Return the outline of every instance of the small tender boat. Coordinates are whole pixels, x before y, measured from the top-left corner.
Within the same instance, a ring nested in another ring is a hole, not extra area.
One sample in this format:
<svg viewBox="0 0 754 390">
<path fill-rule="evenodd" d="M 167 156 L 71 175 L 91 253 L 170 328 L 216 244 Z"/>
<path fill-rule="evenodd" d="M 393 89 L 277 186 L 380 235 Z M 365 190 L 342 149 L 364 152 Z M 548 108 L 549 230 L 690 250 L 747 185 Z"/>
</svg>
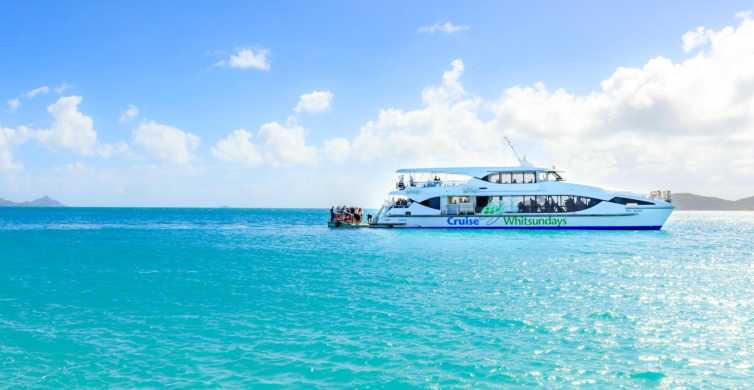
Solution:
<svg viewBox="0 0 754 390">
<path fill-rule="evenodd" d="M 341 227 L 349 228 L 364 227 L 369 226 L 363 223 L 363 209 L 356 207 L 352 207 L 342 206 L 340 207 L 331 207 L 330 212 L 330 219 L 328 222 L 328 227 L 334 228 Z"/>
</svg>

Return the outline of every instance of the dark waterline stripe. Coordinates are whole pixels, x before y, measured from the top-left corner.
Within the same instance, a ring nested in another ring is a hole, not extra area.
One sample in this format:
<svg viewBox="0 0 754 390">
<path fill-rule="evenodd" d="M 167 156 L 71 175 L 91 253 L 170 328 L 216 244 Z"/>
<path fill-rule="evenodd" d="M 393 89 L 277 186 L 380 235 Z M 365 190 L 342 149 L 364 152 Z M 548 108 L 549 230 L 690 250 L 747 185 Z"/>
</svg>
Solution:
<svg viewBox="0 0 754 390">
<path fill-rule="evenodd" d="M 417 229 L 421 228 L 444 229 L 476 229 L 499 230 L 661 230 L 662 226 L 569 226 L 563 226 L 559 227 L 553 226 L 484 226 L 460 226 L 456 227 L 444 226 L 395 226 L 398 228 L 413 228 Z"/>
</svg>

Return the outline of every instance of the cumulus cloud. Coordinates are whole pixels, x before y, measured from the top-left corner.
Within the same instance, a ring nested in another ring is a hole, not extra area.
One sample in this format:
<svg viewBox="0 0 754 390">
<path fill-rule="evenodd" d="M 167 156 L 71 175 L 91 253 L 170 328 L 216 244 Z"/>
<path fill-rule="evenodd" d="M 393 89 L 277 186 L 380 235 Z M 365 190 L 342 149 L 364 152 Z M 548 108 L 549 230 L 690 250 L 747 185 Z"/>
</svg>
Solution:
<svg viewBox="0 0 754 390">
<path fill-rule="evenodd" d="M 133 142 L 153 157 L 159 160 L 175 164 L 184 164 L 188 163 L 192 160 L 194 151 L 199 147 L 200 139 L 195 135 L 177 128 L 151 121 L 147 121 L 141 123 L 133 132 Z"/>
<path fill-rule="evenodd" d="M 295 122 L 284 125 L 277 122 L 268 122 L 261 126 L 255 137 L 244 129 L 237 130 L 218 142 L 212 149 L 213 155 L 217 158 L 224 161 L 254 165 L 263 163 L 280 166 L 310 163 L 315 162 L 317 157 L 317 148 L 306 143 L 306 130 Z M 254 143 L 251 138 L 256 138 Z"/>
<path fill-rule="evenodd" d="M 575 94 L 562 89 L 552 89 L 542 83 L 508 88 L 495 100 L 467 94 L 461 82 L 464 67 L 462 60 L 455 60 L 438 85 L 425 88 L 422 94 L 422 107 L 411 110 L 393 108 L 381 110 L 377 117 L 363 125 L 356 136 L 348 142 L 350 160 L 382 162 L 391 164 L 476 163 L 513 162 L 502 138 L 506 135 L 536 155 L 530 160 L 567 167 L 571 178 L 611 186 L 670 188 L 703 191 L 706 187 L 747 196 L 754 176 L 754 159 L 750 156 L 754 146 L 754 21 L 743 17 L 739 25 L 718 30 L 701 29 L 707 42 L 704 50 L 678 63 L 662 57 L 652 58 L 639 68 L 619 68 L 595 90 L 586 94 Z"/>
<path fill-rule="evenodd" d="M 25 142 L 30 130 L 22 126 L 17 128 L 6 128 L 0 127 L 0 171 L 14 171 L 20 169 L 21 165 L 14 160 L 12 154 L 12 148 Z"/>
<path fill-rule="evenodd" d="M 225 138 L 219 141 L 212 149 L 212 154 L 217 158 L 223 161 L 233 162 L 251 165 L 256 165 L 262 163 L 263 159 L 256 146 L 251 141 L 253 135 L 244 129 L 237 129 Z"/>
<path fill-rule="evenodd" d="M 710 38 L 714 33 L 714 31 L 705 28 L 701 26 L 694 29 L 696 30 L 686 32 L 682 37 L 682 47 L 685 52 L 690 52 L 709 43 Z"/>
<path fill-rule="evenodd" d="M 471 27 L 464 25 L 457 25 L 449 21 L 444 22 L 438 22 L 432 25 L 423 26 L 418 29 L 418 32 L 424 34 L 432 34 L 439 33 L 452 34 L 454 33 L 468 30 Z"/>
<path fill-rule="evenodd" d="M 427 105 L 443 105 L 452 103 L 464 97 L 465 92 L 460 82 L 460 78 L 464 71 L 464 65 L 461 59 L 454 59 L 451 64 L 451 69 L 443 73 L 441 85 L 428 87 L 422 91 L 422 100 Z"/>
<path fill-rule="evenodd" d="M 125 110 L 121 112 L 119 119 L 120 122 L 123 123 L 127 122 L 136 117 L 139 115 L 139 108 L 132 104 L 129 104 Z"/>
<path fill-rule="evenodd" d="M 53 116 L 53 125 L 48 129 L 37 131 L 37 137 L 42 143 L 75 151 L 85 155 L 90 155 L 95 152 L 97 144 L 97 133 L 94 127 L 93 120 L 79 111 L 78 107 L 82 100 L 81 96 L 68 96 L 60 99 L 48 107 L 48 112 Z"/>
<path fill-rule="evenodd" d="M 313 113 L 320 112 L 324 112 L 330 110 L 332 100 L 334 96 L 332 92 L 327 90 L 317 91 L 316 90 L 309 93 L 300 95 L 299 100 L 294 109 L 295 112 L 309 112 Z"/>
<path fill-rule="evenodd" d="M 254 69 L 266 71 L 270 70 L 270 64 L 268 59 L 269 51 L 268 49 L 263 49 L 255 50 L 248 48 L 243 48 L 234 54 L 232 54 L 227 58 L 216 63 L 217 66 L 222 66 L 240 69 Z"/>
<path fill-rule="evenodd" d="M 7 105 L 9 110 L 14 111 L 18 109 L 21 105 L 21 103 L 20 99 L 14 98 L 15 99 L 11 99 L 7 100 Z"/>
</svg>

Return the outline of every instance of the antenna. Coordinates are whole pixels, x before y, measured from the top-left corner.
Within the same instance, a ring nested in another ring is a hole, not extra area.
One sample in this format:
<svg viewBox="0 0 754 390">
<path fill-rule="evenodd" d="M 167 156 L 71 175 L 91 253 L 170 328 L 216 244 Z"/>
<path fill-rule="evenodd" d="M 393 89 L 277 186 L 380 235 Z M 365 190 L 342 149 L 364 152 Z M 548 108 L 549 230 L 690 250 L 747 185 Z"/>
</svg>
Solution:
<svg viewBox="0 0 754 390">
<path fill-rule="evenodd" d="M 506 136 L 504 136 L 504 138 L 507 144 L 511 150 L 521 166 L 532 166 L 530 165 L 532 164 L 527 161 L 525 156 L 520 156 L 517 152 L 511 140 Z"/>
</svg>

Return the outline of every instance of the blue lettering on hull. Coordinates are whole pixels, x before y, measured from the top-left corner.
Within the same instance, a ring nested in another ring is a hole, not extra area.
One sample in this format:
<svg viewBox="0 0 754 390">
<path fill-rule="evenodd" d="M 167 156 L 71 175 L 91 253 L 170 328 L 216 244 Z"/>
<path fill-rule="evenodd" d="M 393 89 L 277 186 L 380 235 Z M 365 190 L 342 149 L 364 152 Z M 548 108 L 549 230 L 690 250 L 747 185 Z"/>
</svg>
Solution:
<svg viewBox="0 0 754 390">
<path fill-rule="evenodd" d="M 448 217 L 446 222 L 450 226 L 479 226 L 480 222 L 479 218 L 471 217 Z"/>
</svg>

